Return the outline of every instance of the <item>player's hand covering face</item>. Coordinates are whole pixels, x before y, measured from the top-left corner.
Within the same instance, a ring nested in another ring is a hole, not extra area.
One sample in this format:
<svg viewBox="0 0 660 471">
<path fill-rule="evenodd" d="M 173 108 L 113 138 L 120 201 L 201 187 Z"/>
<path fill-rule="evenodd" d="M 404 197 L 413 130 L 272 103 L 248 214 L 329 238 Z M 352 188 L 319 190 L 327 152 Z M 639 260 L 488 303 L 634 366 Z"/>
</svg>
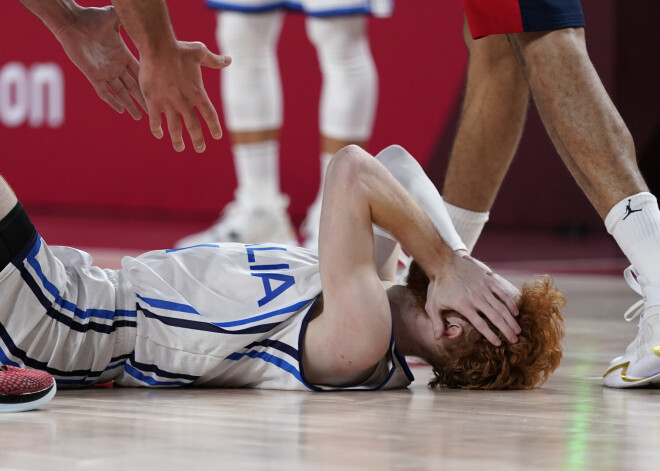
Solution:
<svg viewBox="0 0 660 471">
<path fill-rule="evenodd" d="M 201 66 L 219 69 L 228 66 L 232 58 L 211 53 L 205 45 L 199 42 L 188 42 L 176 41 L 173 48 L 161 52 L 156 61 L 148 57 L 141 57 L 141 65 L 139 75 L 139 82 L 146 101 L 149 114 L 151 131 L 157 139 L 162 138 L 161 115 L 165 114 L 169 131 L 174 149 L 179 152 L 185 149 L 182 133 L 182 118 L 196 151 L 202 153 L 205 149 L 205 143 L 200 122 L 194 108 L 196 108 L 208 127 L 214 139 L 221 139 L 222 131 L 217 114 L 204 88 L 201 71 Z"/>
<path fill-rule="evenodd" d="M 489 327 L 479 313 L 483 313 L 503 334 L 510 342 L 515 343 L 518 339 L 516 334 L 520 333 L 520 328 L 514 317 L 519 312 L 514 298 L 515 294 L 498 279 L 493 276 L 488 267 L 467 255 L 462 257 L 454 257 L 452 266 L 448 266 L 442 276 L 436 276 L 429 284 L 427 295 L 426 312 L 432 320 L 435 340 L 441 338 L 445 328 L 441 312 L 447 310 L 454 310 L 461 314 L 482 334 L 494 345 L 498 346 L 502 343 L 497 336 Z"/>
<path fill-rule="evenodd" d="M 75 10 L 76 21 L 60 31 L 53 31 L 69 58 L 89 80 L 100 98 L 110 105 L 116 111 L 122 114 L 125 108 L 135 120 L 141 119 L 141 112 L 134 100 L 146 109 L 146 104 L 138 83 L 139 64 L 124 42 L 119 31 L 119 20 L 112 5 L 102 8 L 83 8 Z"/>
</svg>

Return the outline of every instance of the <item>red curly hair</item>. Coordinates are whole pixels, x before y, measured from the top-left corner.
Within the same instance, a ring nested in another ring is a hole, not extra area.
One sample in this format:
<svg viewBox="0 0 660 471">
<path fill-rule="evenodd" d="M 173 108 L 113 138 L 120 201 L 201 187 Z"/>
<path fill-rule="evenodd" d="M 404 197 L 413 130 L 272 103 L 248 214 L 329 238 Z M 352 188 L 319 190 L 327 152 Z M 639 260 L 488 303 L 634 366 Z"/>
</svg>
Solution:
<svg viewBox="0 0 660 471">
<path fill-rule="evenodd" d="M 497 347 L 493 345 L 474 328 L 467 329 L 462 342 L 454 347 L 450 347 L 442 357 L 427 359 L 433 367 L 435 378 L 429 382 L 429 386 L 468 389 L 529 389 L 540 387 L 558 366 L 562 357 L 561 341 L 564 335 L 562 309 L 567 299 L 554 287 L 551 276 L 545 275 L 534 278 L 523 285 L 518 303 L 520 315 L 516 318 L 522 333 L 518 335 L 519 341 L 515 344 L 510 344 L 499 331 L 485 318 L 491 329 L 496 332 L 502 341 L 501 346 Z M 425 304 L 429 279 L 419 265 L 413 261 L 406 284 L 415 297 L 417 303 L 422 309 Z"/>
</svg>

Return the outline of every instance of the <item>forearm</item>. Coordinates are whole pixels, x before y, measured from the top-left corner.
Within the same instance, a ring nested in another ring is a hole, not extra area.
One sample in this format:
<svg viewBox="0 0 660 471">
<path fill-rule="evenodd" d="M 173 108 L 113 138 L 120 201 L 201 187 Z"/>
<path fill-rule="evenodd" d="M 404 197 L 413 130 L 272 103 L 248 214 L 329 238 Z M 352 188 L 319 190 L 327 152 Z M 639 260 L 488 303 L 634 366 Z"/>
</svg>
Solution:
<svg viewBox="0 0 660 471">
<path fill-rule="evenodd" d="M 83 9 L 74 0 L 19 0 L 23 6 L 40 19 L 48 29 L 52 31 L 57 36 L 61 32 L 76 22 L 77 18 L 77 12 Z"/>
<path fill-rule="evenodd" d="M 445 242 L 453 250 L 467 250 L 465 245 L 456 231 L 444 205 L 444 201 L 433 184 L 413 156 L 400 146 L 394 145 L 385 149 L 376 156 L 377 160 L 382 163 L 392 175 L 407 191 L 429 217 Z"/>
<path fill-rule="evenodd" d="M 353 152 L 351 158 L 355 160 L 356 183 L 354 184 L 356 203 L 365 205 L 369 210 L 371 221 L 390 233 L 399 241 L 409 254 L 413 256 L 430 276 L 440 274 L 453 257 L 453 250 L 443 241 L 431 220 L 405 189 L 390 173 L 383 165 L 363 152 Z"/>
<path fill-rule="evenodd" d="M 122 24 L 138 49 L 141 58 L 145 57 L 149 58 L 160 55 L 172 48 L 176 41 L 165 0 L 111 0 Z"/>
</svg>

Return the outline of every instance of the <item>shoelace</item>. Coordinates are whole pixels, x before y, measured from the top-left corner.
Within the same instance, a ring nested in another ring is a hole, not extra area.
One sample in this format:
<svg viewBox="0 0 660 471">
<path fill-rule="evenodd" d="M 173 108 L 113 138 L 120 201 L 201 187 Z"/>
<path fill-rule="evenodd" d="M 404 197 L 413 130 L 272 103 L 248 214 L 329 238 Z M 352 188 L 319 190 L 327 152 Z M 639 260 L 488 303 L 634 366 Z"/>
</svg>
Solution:
<svg viewBox="0 0 660 471">
<path fill-rule="evenodd" d="M 641 286 L 637 280 L 639 275 L 635 268 L 632 265 L 624 270 L 624 278 L 630 287 L 632 289 L 641 296 L 643 296 Z M 624 314 L 624 319 L 629 322 L 639 317 L 644 310 L 645 299 L 644 297 L 631 305 Z"/>
</svg>

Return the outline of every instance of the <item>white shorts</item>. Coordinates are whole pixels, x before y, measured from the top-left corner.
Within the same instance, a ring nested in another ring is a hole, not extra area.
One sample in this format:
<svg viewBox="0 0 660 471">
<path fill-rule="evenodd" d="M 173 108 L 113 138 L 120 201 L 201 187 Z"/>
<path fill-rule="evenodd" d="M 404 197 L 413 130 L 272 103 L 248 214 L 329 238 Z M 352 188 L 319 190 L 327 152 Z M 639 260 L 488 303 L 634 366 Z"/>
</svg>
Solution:
<svg viewBox="0 0 660 471">
<path fill-rule="evenodd" d="M 281 9 L 299 11 L 311 16 L 321 17 L 357 14 L 363 14 L 381 17 L 392 16 L 394 0 L 206 0 L 206 4 L 211 8 L 249 13 L 258 13 Z"/>
</svg>

